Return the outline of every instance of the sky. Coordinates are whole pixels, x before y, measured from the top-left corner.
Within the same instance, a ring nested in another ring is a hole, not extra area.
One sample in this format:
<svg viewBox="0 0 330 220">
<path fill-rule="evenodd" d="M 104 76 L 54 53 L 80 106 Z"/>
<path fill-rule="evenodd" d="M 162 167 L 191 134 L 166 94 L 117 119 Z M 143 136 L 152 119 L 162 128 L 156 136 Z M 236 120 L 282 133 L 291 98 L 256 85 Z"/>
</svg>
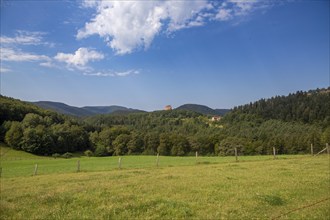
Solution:
<svg viewBox="0 0 330 220">
<path fill-rule="evenodd" d="M 214 108 L 229 108 L 278 95 L 286 95 L 297 91 L 328 87 L 330 83 L 329 58 L 329 22 L 330 0 L 283 0 L 279 1 L 267 0 L 225 0 L 221 1 L 197 0 L 166 1 L 162 0 L 126 1 L 76 1 L 72 0 L 62 1 L 16 1 L 1 0 L 1 33 L 0 38 L 1 48 L 1 95 L 7 96 L 27 101 L 56 101 L 75 106 L 101 106 L 118 105 L 150 111 L 161 109 L 168 104 L 176 107 L 187 103 L 202 104 Z"/>
</svg>

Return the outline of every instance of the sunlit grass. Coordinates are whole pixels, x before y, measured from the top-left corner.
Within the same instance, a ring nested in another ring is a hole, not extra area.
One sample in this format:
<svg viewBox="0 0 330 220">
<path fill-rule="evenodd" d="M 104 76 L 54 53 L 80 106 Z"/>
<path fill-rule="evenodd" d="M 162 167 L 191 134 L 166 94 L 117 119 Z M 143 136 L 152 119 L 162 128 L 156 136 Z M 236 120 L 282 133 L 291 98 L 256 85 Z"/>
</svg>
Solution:
<svg viewBox="0 0 330 220">
<path fill-rule="evenodd" d="M 80 161 L 80 172 L 101 171 L 107 171 L 117 169 L 119 168 L 119 156 L 105 157 L 86 157 L 84 156 L 67 159 L 37 156 L 21 151 L 19 151 L 3 146 L 0 148 L 3 153 L 1 157 L 2 177 L 9 177 L 30 176 L 34 174 L 35 163 L 38 164 L 38 175 L 57 173 L 71 173 L 77 171 L 77 162 Z M 160 156 L 158 166 L 161 167 L 168 167 L 215 164 L 222 163 L 231 163 L 236 161 L 234 157 L 185 157 L 178 157 Z M 157 156 L 121 156 L 121 169 L 144 168 L 149 168 L 156 167 Z M 273 160 L 273 156 L 267 155 L 269 156 L 249 156 L 239 157 L 239 162 L 263 161 L 268 160 Z M 304 158 L 304 155 L 281 155 L 277 157 L 280 160 L 285 159 Z"/>
<path fill-rule="evenodd" d="M 328 219 L 330 212 L 330 201 L 325 199 L 330 198 L 329 184 L 330 178 L 328 156 L 324 155 L 318 157 L 304 156 L 282 156 L 276 161 L 270 156 L 240 157 L 240 162 L 236 163 L 234 157 L 201 157 L 197 159 L 193 157 L 160 157 L 160 166 L 156 168 L 156 156 L 124 156 L 122 162 L 123 169 L 118 170 L 118 157 L 61 159 L 45 158 L 40 159 L 10 160 L 2 157 L 3 176 L 1 180 L 1 219 L 143 219 L 253 219 L 270 219 L 279 217 L 279 219 Z M 34 163 L 38 163 L 40 169 L 37 176 L 32 176 L 34 168 Z M 78 159 L 81 163 L 81 172 L 76 172 L 76 163 Z M 321 200 L 325 201 L 310 207 L 305 207 Z"/>
</svg>

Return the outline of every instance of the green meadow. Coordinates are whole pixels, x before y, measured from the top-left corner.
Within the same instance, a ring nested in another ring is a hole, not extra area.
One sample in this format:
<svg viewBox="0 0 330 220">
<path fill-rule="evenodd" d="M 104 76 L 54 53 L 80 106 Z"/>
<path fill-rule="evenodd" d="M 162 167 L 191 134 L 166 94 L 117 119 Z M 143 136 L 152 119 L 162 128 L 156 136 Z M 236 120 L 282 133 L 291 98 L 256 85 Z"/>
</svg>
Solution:
<svg viewBox="0 0 330 220">
<path fill-rule="evenodd" d="M 1 146 L 1 219 L 329 219 L 330 213 L 330 178 L 329 155 L 322 155 L 314 157 L 307 155 L 281 155 L 275 160 L 270 156 L 242 156 L 237 163 L 233 157 L 159 157 L 159 166 L 156 165 L 157 156 L 122 156 L 122 169 L 118 168 L 118 157 L 89 157 L 79 156 L 69 159 L 42 157 L 33 155 Z M 36 163 L 38 166 L 37 176 L 33 176 Z M 80 160 L 80 172 L 77 172 L 77 160 Z"/>
</svg>

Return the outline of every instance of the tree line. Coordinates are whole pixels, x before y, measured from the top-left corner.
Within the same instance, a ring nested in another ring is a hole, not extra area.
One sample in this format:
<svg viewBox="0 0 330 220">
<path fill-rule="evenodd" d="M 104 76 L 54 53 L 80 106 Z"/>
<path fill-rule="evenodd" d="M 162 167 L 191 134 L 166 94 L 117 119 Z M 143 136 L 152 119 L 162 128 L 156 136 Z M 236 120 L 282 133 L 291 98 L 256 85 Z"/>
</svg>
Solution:
<svg viewBox="0 0 330 220">
<path fill-rule="evenodd" d="M 252 115 L 257 115 L 265 120 L 276 119 L 283 121 L 290 122 L 299 122 L 311 124 L 317 124 L 326 127 L 330 125 L 330 87 L 326 89 L 321 89 L 311 90 L 307 92 L 299 91 L 295 93 L 291 94 L 287 96 L 276 96 L 269 99 L 262 99 L 253 103 L 236 107 L 233 110 L 227 117 L 231 121 L 236 119 L 241 113 Z"/>
<path fill-rule="evenodd" d="M 0 138 L 11 147 L 40 155 L 48 155 L 89 150 L 96 156 L 101 156 L 142 154 L 151 155 L 156 154 L 177 156 L 194 155 L 197 150 L 200 155 L 233 155 L 234 147 L 238 148 L 240 155 L 270 154 L 274 146 L 280 154 L 287 154 L 308 153 L 312 143 L 315 151 L 320 150 L 330 141 L 329 103 L 330 103 L 329 89 L 323 89 L 306 92 L 298 92 L 285 97 L 276 97 L 237 107 L 225 115 L 221 121 L 212 122 L 210 116 L 204 115 L 194 112 L 182 110 L 160 111 L 145 113 L 137 113 L 117 115 L 99 115 L 82 119 L 73 118 L 39 108 L 31 104 L 14 99 L 1 96 L 0 117 Z"/>
</svg>

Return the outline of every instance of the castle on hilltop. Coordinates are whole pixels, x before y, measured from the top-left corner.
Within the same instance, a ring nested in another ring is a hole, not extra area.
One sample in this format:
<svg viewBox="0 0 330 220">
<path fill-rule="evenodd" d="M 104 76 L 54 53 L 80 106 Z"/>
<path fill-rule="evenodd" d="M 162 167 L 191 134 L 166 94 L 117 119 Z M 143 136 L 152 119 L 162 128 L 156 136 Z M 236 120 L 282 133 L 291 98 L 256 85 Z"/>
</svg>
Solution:
<svg viewBox="0 0 330 220">
<path fill-rule="evenodd" d="M 166 105 L 164 108 L 164 110 L 172 110 L 172 106 L 170 105 Z"/>
</svg>

